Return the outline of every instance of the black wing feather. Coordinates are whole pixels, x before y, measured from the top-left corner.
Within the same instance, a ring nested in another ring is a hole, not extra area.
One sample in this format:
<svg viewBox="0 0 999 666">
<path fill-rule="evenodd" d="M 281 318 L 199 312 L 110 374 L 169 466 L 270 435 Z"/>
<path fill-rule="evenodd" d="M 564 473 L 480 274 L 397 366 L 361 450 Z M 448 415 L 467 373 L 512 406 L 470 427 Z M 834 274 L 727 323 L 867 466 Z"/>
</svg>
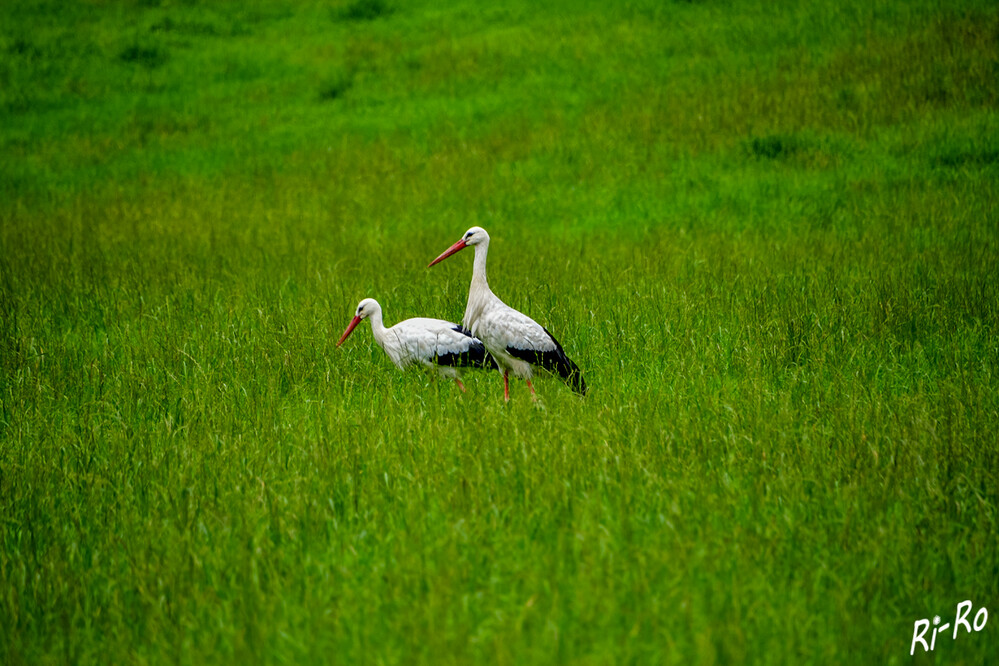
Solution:
<svg viewBox="0 0 999 666">
<path fill-rule="evenodd" d="M 508 346 L 506 350 L 511 356 L 543 368 L 559 376 L 576 392 L 582 395 L 586 395 L 587 387 L 583 379 L 581 371 L 575 363 L 568 358 L 559 342 L 546 328 L 542 327 L 545 332 L 555 344 L 555 349 L 549 351 L 527 350 Z"/>
<path fill-rule="evenodd" d="M 492 357 L 486 350 L 482 342 L 472 336 L 470 332 L 459 326 L 455 326 L 454 330 L 463 334 L 470 339 L 467 350 L 458 353 L 450 352 L 437 355 L 434 359 L 435 363 L 442 366 L 488 368 L 499 369 Z"/>
</svg>

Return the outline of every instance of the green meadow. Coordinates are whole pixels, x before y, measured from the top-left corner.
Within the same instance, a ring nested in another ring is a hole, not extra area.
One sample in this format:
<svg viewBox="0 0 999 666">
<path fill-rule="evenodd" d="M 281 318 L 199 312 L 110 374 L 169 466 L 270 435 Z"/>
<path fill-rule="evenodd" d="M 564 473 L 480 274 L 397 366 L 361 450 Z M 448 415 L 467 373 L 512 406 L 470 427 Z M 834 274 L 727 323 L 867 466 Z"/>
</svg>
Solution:
<svg viewBox="0 0 999 666">
<path fill-rule="evenodd" d="M 987 0 L 499 2 L 7 1 L 0 8 L 0 664 L 987 664 L 999 651 L 999 5 Z M 497 372 L 465 372 L 466 392 L 421 370 L 397 371 L 362 325 L 340 349 L 334 346 L 362 297 L 379 299 L 388 324 L 419 315 L 461 321 L 471 272 L 471 250 L 428 270 L 427 264 L 475 224 L 490 231 L 489 283 L 500 298 L 548 327 L 583 371 L 591 392 L 582 399 L 551 375 L 537 376 L 538 405 L 518 380 L 506 405 Z M 952 637 L 956 606 L 967 599 L 990 614 L 983 628 Z M 910 657 L 915 621 L 938 615 L 952 627 Z"/>
</svg>

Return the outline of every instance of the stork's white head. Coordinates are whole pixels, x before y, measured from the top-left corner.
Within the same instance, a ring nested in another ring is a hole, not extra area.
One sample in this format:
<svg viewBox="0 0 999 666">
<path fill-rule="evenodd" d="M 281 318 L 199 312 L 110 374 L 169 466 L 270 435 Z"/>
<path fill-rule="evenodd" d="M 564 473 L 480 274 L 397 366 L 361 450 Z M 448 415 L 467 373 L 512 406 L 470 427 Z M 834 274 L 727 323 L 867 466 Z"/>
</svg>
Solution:
<svg viewBox="0 0 999 666">
<path fill-rule="evenodd" d="M 438 263 L 444 259 L 467 247 L 482 244 L 487 244 L 489 240 L 489 235 L 483 228 L 475 226 L 467 230 L 460 240 L 450 247 L 428 265 L 428 268 Z"/>
<path fill-rule="evenodd" d="M 377 301 L 370 298 L 366 298 L 359 302 L 355 312 L 355 315 L 336 345 L 338 347 L 343 343 L 354 329 L 361 321 L 381 312 L 381 308 Z"/>
<path fill-rule="evenodd" d="M 480 244 L 489 240 L 489 236 L 485 229 L 475 226 L 466 231 L 462 238 L 462 242 L 467 246 Z"/>
<path fill-rule="evenodd" d="M 371 316 L 376 312 L 381 312 L 381 308 L 379 304 L 375 299 L 370 298 L 366 298 L 360 301 L 356 309 L 355 316 L 362 320 Z"/>
</svg>

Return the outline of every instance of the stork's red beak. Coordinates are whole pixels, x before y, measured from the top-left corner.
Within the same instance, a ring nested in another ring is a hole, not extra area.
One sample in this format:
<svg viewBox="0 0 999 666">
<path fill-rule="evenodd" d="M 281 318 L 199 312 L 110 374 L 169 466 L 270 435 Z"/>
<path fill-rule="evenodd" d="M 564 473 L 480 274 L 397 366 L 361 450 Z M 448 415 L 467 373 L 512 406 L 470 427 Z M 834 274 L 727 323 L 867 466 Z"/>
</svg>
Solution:
<svg viewBox="0 0 999 666">
<path fill-rule="evenodd" d="M 440 262 L 446 258 L 467 247 L 467 246 L 463 238 L 449 248 L 429 264 L 428 263 L 428 268 Z"/>
<path fill-rule="evenodd" d="M 355 316 L 351 321 L 347 328 L 342 335 L 338 342 L 336 346 L 339 347 L 343 343 L 358 324 L 361 320 L 360 316 Z"/>
</svg>

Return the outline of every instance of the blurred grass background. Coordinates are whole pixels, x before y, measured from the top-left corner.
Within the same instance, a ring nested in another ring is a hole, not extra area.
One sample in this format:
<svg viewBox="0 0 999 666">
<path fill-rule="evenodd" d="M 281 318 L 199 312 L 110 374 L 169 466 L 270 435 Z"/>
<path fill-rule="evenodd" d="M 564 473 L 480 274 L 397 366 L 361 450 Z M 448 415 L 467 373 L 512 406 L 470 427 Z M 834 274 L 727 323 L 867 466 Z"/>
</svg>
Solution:
<svg viewBox="0 0 999 666">
<path fill-rule="evenodd" d="M 697 2 L 411 3 L 360 0 L 345 3 L 13 2 L 0 9 L 0 652 L 4 663 L 316 662 L 377 663 L 986 663 L 998 646 L 993 625 L 914 659 L 908 655 L 915 619 L 949 614 L 965 598 L 992 609 L 999 599 L 997 245 L 996 184 L 999 173 L 999 10 L 989 2 Z M 549 327 L 584 370 L 593 393 L 581 402 L 555 380 L 537 382 L 546 410 L 534 409 L 520 384 L 505 408 L 497 375 L 471 374 L 466 396 L 422 373 L 398 373 L 363 331 L 335 353 L 333 345 L 361 297 L 379 298 L 389 324 L 409 316 L 461 317 L 471 267 L 464 254 L 428 272 L 425 264 L 475 224 L 492 234 L 490 281 L 499 296 Z"/>
</svg>

